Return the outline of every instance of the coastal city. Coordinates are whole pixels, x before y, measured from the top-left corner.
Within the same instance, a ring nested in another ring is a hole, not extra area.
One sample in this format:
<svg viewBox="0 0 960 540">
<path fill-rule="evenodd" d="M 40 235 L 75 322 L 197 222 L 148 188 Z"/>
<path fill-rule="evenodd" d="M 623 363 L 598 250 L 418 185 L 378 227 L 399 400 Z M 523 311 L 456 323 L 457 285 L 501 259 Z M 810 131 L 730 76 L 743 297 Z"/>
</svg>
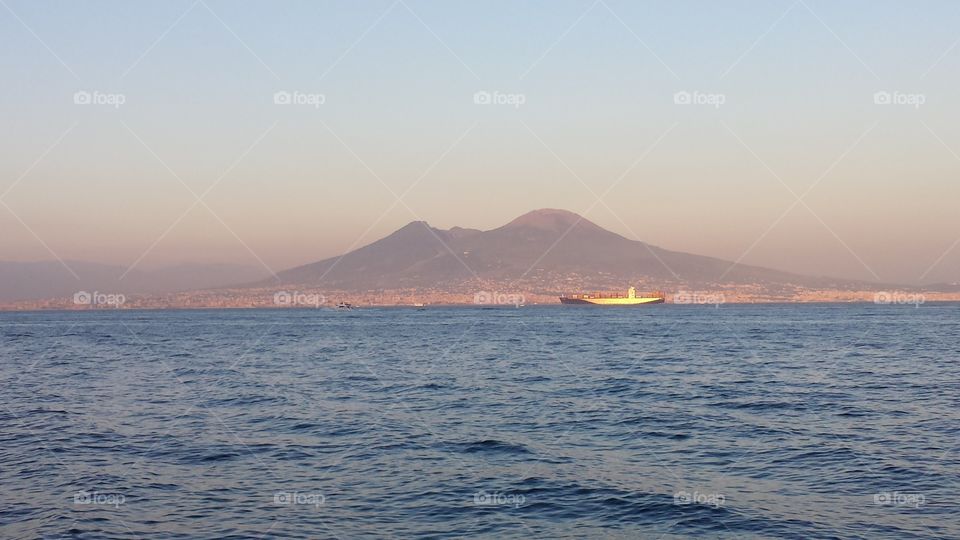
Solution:
<svg viewBox="0 0 960 540">
<path fill-rule="evenodd" d="M 0 303 L 1 311 L 110 309 L 215 309 L 274 308 L 335 308 L 343 302 L 355 307 L 370 306 L 456 306 L 517 307 L 543 305 L 560 305 L 559 296 L 579 292 L 611 294 L 620 292 L 616 287 L 572 287 L 561 290 L 551 290 L 535 284 L 485 283 L 481 289 L 476 282 L 465 282 L 455 286 L 357 291 L 332 290 L 307 286 L 294 286 L 247 288 L 227 288 L 154 294 L 129 294 L 82 291 L 67 297 Z M 667 304 L 705 305 L 774 303 L 810 303 L 825 302 L 909 305 L 960 300 L 960 291 L 953 292 L 897 289 L 875 290 L 840 289 L 814 289 L 786 286 L 775 288 L 759 284 L 752 286 L 736 285 L 705 287 L 684 287 L 680 283 L 661 288 L 637 288 L 648 294 L 661 294 Z"/>
</svg>

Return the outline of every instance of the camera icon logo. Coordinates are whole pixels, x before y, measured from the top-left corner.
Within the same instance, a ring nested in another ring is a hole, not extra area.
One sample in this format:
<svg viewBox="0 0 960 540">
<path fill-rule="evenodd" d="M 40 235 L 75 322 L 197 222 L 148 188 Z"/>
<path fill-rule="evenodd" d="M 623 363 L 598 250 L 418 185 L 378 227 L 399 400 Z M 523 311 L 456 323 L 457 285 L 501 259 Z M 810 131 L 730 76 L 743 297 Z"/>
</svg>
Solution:
<svg viewBox="0 0 960 540">
<path fill-rule="evenodd" d="M 92 100 L 92 96 L 89 92 L 80 90 L 74 93 L 73 96 L 73 100 L 74 104 L 81 105 L 86 105 L 91 104 Z"/>
<path fill-rule="evenodd" d="M 287 291 L 280 291 L 274 294 L 274 305 L 286 306 L 291 305 L 292 301 L 292 294 Z"/>
<path fill-rule="evenodd" d="M 285 91 L 278 91 L 273 94 L 273 98 L 274 104 L 279 105 L 288 105 L 292 103 L 292 93 Z"/>
<path fill-rule="evenodd" d="M 682 91 L 674 93 L 673 98 L 675 104 L 680 105 L 688 105 L 692 103 L 692 96 L 690 92 L 686 91 Z"/>
<path fill-rule="evenodd" d="M 879 91 L 874 94 L 874 103 L 878 105 L 887 105 L 892 103 L 892 96 L 890 92 L 884 91 Z"/>
<path fill-rule="evenodd" d="M 473 99 L 474 103 L 478 105 L 488 105 L 492 103 L 492 96 L 490 92 L 484 91 L 479 91 L 474 94 Z"/>
<path fill-rule="evenodd" d="M 73 301 L 75 305 L 90 305 L 92 302 L 92 297 L 91 293 L 84 291 L 79 291 L 73 295 Z"/>
</svg>

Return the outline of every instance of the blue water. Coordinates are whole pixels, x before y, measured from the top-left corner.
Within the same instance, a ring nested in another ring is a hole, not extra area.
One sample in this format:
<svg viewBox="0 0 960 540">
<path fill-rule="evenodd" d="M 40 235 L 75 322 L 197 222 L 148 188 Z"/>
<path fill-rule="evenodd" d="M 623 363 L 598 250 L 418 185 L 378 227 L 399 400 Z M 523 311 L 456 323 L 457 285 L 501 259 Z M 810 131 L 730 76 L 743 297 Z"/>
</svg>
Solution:
<svg viewBox="0 0 960 540">
<path fill-rule="evenodd" d="M 960 538 L 960 305 L 929 304 L 920 306 L 833 305 L 704 307 L 663 305 L 632 309 L 558 307 L 414 309 L 58 312 L 0 313 L 0 538 L 704 538 Z"/>
</svg>

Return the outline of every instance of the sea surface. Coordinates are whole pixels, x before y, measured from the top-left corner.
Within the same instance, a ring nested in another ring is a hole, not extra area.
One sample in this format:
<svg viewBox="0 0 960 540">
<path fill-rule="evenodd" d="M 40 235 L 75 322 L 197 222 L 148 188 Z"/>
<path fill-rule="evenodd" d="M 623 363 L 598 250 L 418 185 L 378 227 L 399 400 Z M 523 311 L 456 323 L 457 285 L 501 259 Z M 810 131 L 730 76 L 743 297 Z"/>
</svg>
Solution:
<svg viewBox="0 0 960 540">
<path fill-rule="evenodd" d="M 0 538 L 653 538 L 960 538 L 960 304 L 870 305 L 656 306 L 632 308 L 551 307 L 318 310 L 122 311 L 0 313 Z"/>
</svg>

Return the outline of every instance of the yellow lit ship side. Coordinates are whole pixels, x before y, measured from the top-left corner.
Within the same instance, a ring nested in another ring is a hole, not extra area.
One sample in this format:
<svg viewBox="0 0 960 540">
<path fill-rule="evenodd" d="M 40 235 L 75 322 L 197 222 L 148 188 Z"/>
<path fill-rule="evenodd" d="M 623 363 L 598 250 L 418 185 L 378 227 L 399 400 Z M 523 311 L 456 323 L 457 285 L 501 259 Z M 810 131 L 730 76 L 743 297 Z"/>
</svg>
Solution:
<svg viewBox="0 0 960 540">
<path fill-rule="evenodd" d="M 651 293 L 647 295 L 637 296 L 636 291 L 634 287 L 630 287 L 626 294 L 605 292 L 565 295 L 559 297 L 562 304 L 597 305 L 632 305 L 655 304 L 663 303 L 665 300 L 665 295 L 660 292 Z"/>
</svg>

